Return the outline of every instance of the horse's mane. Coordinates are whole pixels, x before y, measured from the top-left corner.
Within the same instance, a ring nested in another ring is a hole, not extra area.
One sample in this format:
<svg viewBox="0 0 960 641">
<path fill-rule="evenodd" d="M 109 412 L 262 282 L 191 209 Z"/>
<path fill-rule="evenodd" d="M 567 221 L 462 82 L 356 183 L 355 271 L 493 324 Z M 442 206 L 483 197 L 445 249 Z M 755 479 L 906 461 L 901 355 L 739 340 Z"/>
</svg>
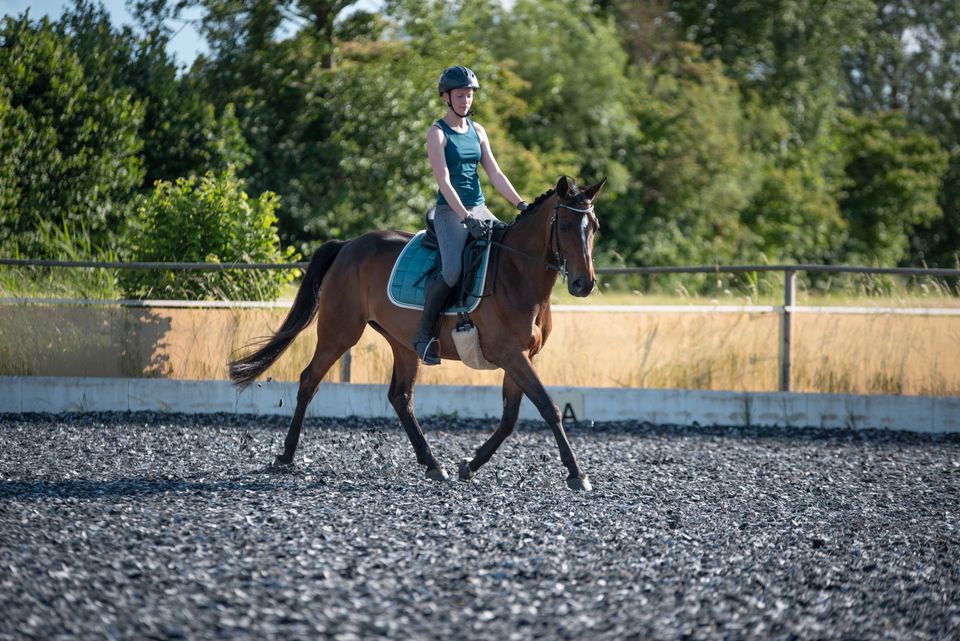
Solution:
<svg viewBox="0 0 960 641">
<path fill-rule="evenodd" d="M 556 188 L 554 187 L 549 189 L 536 198 L 533 203 L 529 205 L 525 211 L 520 213 L 517 217 L 518 219 L 531 212 L 537 209 L 540 204 L 541 204 L 556 192 Z M 572 178 L 568 178 L 568 183 L 571 189 L 571 195 L 574 196 L 580 193 L 579 187 Z"/>
</svg>

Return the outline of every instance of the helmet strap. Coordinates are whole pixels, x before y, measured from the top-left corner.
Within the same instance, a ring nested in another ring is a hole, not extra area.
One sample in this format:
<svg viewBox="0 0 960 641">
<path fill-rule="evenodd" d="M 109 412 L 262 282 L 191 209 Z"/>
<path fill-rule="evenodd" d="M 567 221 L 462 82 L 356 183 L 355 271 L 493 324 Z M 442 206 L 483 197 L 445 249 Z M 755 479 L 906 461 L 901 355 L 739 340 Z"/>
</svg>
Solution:
<svg viewBox="0 0 960 641">
<path fill-rule="evenodd" d="M 473 113 L 472 109 L 465 114 L 461 114 L 453 107 L 452 102 L 449 98 L 449 93 L 446 95 L 448 96 L 445 100 L 447 104 L 451 111 L 461 118 L 466 118 L 472 115 Z"/>
</svg>

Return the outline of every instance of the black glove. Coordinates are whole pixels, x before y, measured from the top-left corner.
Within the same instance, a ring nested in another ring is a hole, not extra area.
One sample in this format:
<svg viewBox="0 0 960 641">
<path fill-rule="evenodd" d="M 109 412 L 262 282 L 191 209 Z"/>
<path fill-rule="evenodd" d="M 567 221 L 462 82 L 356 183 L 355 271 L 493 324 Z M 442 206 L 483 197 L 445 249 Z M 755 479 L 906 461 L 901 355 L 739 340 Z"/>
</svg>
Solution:
<svg viewBox="0 0 960 641">
<path fill-rule="evenodd" d="M 464 221 L 464 225 L 472 237 L 479 239 L 486 239 L 490 237 L 492 230 L 492 225 L 490 220 L 482 220 L 471 217 L 467 217 Z"/>
</svg>

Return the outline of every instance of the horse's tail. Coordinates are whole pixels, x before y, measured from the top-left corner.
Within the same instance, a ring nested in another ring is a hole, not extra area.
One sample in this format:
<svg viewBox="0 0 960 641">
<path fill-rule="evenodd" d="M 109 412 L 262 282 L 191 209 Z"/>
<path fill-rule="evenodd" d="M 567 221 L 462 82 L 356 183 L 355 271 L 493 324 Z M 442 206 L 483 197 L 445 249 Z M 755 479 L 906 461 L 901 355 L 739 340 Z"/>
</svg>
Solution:
<svg viewBox="0 0 960 641">
<path fill-rule="evenodd" d="M 317 305 L 321 284 L 325 274 L 347 240 L 331 240 L 324 243 L 313 254 L 292 306 L 281 326 L 271 337 L 262 342 L 257 350 L 246 357 L 230 362 L 229 367 L 231 379 L 241 391 L 273 364 L 291 344 L 297 335 L 313 321 L 317 313 Z"/>
</svg>

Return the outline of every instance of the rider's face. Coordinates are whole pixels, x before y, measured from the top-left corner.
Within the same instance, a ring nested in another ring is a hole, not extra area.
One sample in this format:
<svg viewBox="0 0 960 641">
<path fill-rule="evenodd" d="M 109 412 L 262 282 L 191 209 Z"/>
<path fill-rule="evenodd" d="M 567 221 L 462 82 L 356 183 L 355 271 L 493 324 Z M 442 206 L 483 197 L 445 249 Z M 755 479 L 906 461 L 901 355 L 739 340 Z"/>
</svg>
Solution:
<svg viewBox="0 0 960 641">
<path fill-rule="evenodd" d="M 460 88 L 452 90 L 448 93 L 450 102 L 457 113 L 464 114 L 469 111 L 473 101 L 474 95 L 474 89 L 468 88 Z"/>
</svg>

